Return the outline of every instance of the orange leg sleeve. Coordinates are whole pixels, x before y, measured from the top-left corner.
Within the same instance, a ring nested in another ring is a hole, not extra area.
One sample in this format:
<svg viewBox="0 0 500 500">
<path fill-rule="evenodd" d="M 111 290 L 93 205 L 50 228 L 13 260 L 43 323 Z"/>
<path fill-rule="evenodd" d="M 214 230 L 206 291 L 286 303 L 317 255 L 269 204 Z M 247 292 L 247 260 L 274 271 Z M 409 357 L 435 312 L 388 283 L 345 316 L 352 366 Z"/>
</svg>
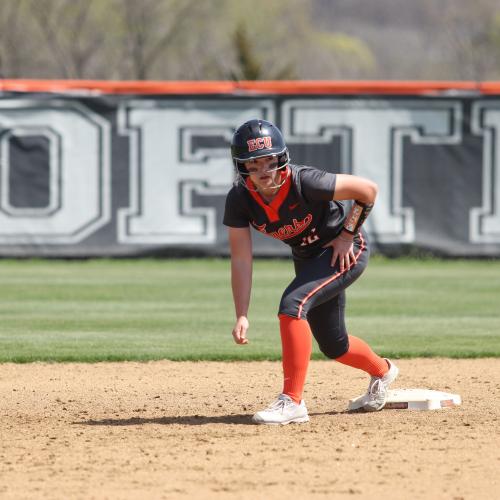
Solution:
<svg viewBox="0 0 500 500">
<path fill-rule="evenodd" d="M 389 368 L 385 359 L 379 356 L 370 348 L 368 344 L 361 339 L 351 335 L 349 335 L 349 348 L 347 352 L 335 360 L 339 362 L 362 370 L 368 373 L 372 376 L 381 377 L 386 374 Z"/>
<path fill-rule="evenodd" d="M 283 393 L 291 397 L 295 402 L 300 403 L 304 387 L 309 362 L 312 350 L 312 336 L 308 321 L 279 314 L 280 326 L 280 330 L 282 345 L 282 359 L 284 379 Z"/>
</svg>

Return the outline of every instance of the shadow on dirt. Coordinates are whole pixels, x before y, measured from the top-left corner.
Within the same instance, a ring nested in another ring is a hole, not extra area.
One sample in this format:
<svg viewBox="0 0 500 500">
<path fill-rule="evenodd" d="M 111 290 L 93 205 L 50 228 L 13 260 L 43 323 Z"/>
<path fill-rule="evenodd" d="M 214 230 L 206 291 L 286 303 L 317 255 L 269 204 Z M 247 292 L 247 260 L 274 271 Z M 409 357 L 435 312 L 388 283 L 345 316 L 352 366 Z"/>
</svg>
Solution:
<svg viewBox="0 0 500 500">
<path fill-rule="evenodd" d="M 140 417 L 94 420 L 90 420 L 79 422 L 72 422 L 76 425 L 101 426 L 128 426 L 152 424 L 167 425 L 196 425 L 219 424 L 248 425 L 252 425 L 251 419 L 251 415 L 247 414 L 238 414 L 236 415 L 226 415 L 214 416 L 194 415 L 174 416 L 150 418 Z"/>
<path fill-rule="evenodd" d="M 189 425 L 193 426 L 198 425 L 219 424 L 242 425 L 255 425 L 251 420 L 251 414 L 237 414 L 233 415 L 208 416 L 200 415 L 173 416 L 150 418 L 141 417 L 123 418 L 113 418 L 98 420 L 89 420 L 78 422 L 72 422 L 73 425 L 102 426 L 130 426 L 151 424 L 168 425 Z M 344 412 L 340 412 L 330 411 L 332 412 L 314 413 L 310 413 L 310 417 L 319 416 L 344 414 Z"/>
</svg>

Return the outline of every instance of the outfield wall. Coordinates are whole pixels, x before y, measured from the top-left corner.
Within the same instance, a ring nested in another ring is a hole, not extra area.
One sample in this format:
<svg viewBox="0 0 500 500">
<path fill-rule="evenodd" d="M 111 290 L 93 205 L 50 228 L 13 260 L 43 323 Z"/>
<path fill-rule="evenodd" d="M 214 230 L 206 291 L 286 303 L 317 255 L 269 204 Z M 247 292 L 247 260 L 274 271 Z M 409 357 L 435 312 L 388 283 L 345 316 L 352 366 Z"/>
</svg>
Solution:
<svg viewBox="0 0 500 500">
<path fill-rule="evenodd" d="M 261 117 L 278 123 L 286 138 L 293 163 L 313 165 L 331 171 L 366 176 L 379 184 L 379 198 L 366 226 L 376 251 L 394 255 L 425 250 L 448 256 L 500 256 L 500 84 L 460 82 L 123 82 L 19 81 L 0 81 L 0 256 L 56 256 L 225 255 L 228 249 L 226 232 L 221 223 L 225 196 L 234 179 L 228 148 L 233 130 L 248 118 Z M 289 250 L 281 243 L 256 233 L 254 240 L 257 255 L 286 255 Z"/>
</svg>

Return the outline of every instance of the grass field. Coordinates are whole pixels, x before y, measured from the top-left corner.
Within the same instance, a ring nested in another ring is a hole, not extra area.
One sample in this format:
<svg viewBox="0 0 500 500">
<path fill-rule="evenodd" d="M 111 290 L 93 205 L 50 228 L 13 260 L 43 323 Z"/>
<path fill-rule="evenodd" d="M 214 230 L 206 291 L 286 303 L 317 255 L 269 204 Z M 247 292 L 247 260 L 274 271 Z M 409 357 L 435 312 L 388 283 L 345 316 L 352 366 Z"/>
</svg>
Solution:
<svg viewBox="0 0 500 500">
<path fill-rule="evenodd" d="M 281 292 L 292 276 L 292 262 L 285 260 L 259 260 L 255 262 L 253 296 L 250 315 L 250 344 L 236 347 L 231 336 L 234 315 L 229 282 L 229 262 L 223 259 L 197 260 L 148 260 L 99 260 L 77 261 L 31 260 L 0 260 L 0 362 L 137 360 L 168 359 L 177 360 L 280 359 L 280 345 L 276 312 Z M 349 331 L 369 341 L 380 354 L 393 357 L 433 356 L 464 357 L 500 356 L 500 261 L 400 260 L 373 258 L 365 274 L 349 291 L 347 311 Z M 314 357 L 323 358 L 315 346 Z"/>
</svg>

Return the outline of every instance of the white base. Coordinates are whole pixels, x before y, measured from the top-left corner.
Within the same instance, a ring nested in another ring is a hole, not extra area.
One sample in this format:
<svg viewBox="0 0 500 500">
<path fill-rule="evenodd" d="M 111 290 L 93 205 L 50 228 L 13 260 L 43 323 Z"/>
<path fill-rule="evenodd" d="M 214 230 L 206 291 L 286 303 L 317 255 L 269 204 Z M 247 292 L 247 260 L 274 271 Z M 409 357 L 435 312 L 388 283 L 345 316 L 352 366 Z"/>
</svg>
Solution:
<svg viewBox="0 0 500 500">
<path fill-rule="evenodd" d="M 432 390 L 413 388 L 415 389 L 403 389 L 389 390 L 386 404 L 384 409 L 397 409 L 420 410 L 433 410 L 461 405 L 461 399 L 460 395 Z M 364 395 L 349 401 L 348 410 L 350 411 L 357 410 L 362 408 Z"/>
</svg>

